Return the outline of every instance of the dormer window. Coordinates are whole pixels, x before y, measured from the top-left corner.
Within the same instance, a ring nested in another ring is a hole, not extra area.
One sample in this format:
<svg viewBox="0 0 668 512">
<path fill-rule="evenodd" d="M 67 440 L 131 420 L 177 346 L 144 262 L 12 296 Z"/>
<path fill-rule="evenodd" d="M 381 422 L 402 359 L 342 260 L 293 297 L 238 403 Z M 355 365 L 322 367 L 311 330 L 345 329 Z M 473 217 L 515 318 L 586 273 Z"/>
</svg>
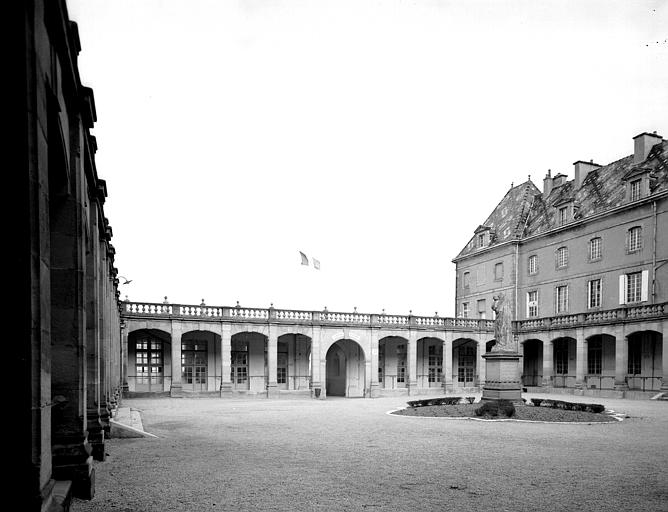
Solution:
<svg viewBox="0 0 668 512">
<path fill-rule="evenodd" d="M 556 226 L 562 226 L 572 221 L 573 219 L 574 204 L 572 199 L 568 199 L 558 203 L 554 205 L 556 210 Z"/>
<path fill-rule="evenodd" d="M 558 209 L 558 219 L 559 225 L 564 225 L 568 220 L 568 206 L 563 206 Z"/>
<path fill-rule="evenodd" d="M 642 179 L 637 179 L 630 182 L 629 184 L 630 192 L 629 190 L 630 196 L 630 201 L 635 201 L 641 198 L 641 185 Z"/>
<path fill-rule="evenodd" d="M 477 247 L 480 248 L 484 247 L 485 245 L 486 237 L 486 233 L 481 233 L 477 235 Z"/>
</svg>

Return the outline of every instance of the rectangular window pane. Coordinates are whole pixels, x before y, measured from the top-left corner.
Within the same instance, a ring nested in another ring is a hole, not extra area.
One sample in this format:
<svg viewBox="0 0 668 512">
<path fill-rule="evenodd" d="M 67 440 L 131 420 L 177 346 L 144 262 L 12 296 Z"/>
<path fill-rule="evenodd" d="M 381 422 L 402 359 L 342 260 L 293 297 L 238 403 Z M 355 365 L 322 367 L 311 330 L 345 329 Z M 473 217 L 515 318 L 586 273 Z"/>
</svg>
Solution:
<svg viewBox="0 0 668 512">
<path fill-rule="evenodd" d="M 640 272 L 633 273 L 627 274 L 627 302 L 637 302 L 641 300 L 642 273 Z"/>
<path fill-rule="evenodd" d="M 589 281 L 588 286 L 588 300 L 589 302 L 588 307 L 590 308 L 601 307 L 601 282 L 600 278 L 595 280 Z"/>
<path fill-rule="evenodd" d="M 556 290 L 556 309 L 557 313 L 562 313 L 568 311 L 568 286 L 559 286 Z"/>
</svg>

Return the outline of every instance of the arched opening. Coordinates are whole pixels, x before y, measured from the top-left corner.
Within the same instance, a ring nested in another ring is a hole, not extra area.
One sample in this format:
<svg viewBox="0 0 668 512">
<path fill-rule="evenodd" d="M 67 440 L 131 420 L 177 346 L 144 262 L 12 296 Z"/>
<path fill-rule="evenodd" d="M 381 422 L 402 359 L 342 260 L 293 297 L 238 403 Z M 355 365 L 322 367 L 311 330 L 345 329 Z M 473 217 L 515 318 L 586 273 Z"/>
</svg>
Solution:
<svg viewBox="0 0 668 512">
<path fill-rule="evenodd" d="M 523 367 L 522 382 L 523 386 L 540 386 L 542 382 L 543 356 L 543 344 L 541 340 L 535 339 L 525 340 L 523 344 Z"/>
<path fill-rule="evenodd" d="M 644 391 L 654 391 L 661 389 L 662 377 L 662 349 L 663 342 L 661 333 L 653 331 L 639 331 L 628 336 L 628 357 L 627 382 L 630 389 Z"/>
<path fill-rule="evenodd" d="M 190 331 L 182 335 L 181 342 L 181 356 L 182 390 L 188 392 L 218 391 L 220 384 L 220 377 L 215 370 L 221 366 L 215 362 L 220 359 L 220 335 L 207 331 Z"/>
<path fill-rule="evenodd" d="M 417 382 L 418 388 L 442 388 L 443 384 L 443 340 L 432 337 L 428 337 L 417 340 Z"/>
<path fill-rule="evenodd" d="M 604 334 L 590 336 L 587 340 L 587 353 L 585 381 L 586 387 L 592 389 L 615 389 L 615 337 Z"/>
<path fill-rule="evenodd" d="M 407 365 L 407 352 L 408 340 L 402 337 L 391 336 L 379 339 L 378 377 L 379 387 L 385 389 L 405 389 L 408 380 Z"/>
<path fill-rule="evenodd" d="M 277 354 L 277 384 L 279 389 L 284 390 L 302 390 L 307 391 L 310 389 L 311 377 L 311 368 L 310 364 L 311 352 L 311 339 L 305 335 L 299 334 L 286 334 L 278 337 Z"/>
<path fill-rule="evenodd" d="M 171 380 L 171 338 L 169 333 L 156 329 L 139 329 L 128 334 L 128 391 L 140 393 L 158 393 L 168 391 L 171 383 L 166 381 Z"/>
<path fill-rule="evenodd" d="M 453 382 L 455 386 L 462 388 L 471 387 L 475 386 L 476 373 L 477 341 L 470 339 L 458 339 L 453 341 Z"/>
<path fill-rule="evenodd" d="M 364 397 L 365 393 L 365 357 L 364 352 L 361 346 L 353 340 L 345 339 L 336 342 L 328 349 L 326 357 L 326 396 Z"/>
<path fill-rule="evenodd" d="M 267 391 L 267 336 L 254 332 L 243 332 L 235 334 L 231 337 L 231 377 L 232 389 L 238 391 L 247 391 L 252 393 Z"/>
<path fill-rule="evenodd" d="M 576 340 L 569 337 L 556 338 L 553 342 L 553 366 L 554 370 L 553 383 L 553 387 L 574 387 L 576 379 Z"/>
</svg>

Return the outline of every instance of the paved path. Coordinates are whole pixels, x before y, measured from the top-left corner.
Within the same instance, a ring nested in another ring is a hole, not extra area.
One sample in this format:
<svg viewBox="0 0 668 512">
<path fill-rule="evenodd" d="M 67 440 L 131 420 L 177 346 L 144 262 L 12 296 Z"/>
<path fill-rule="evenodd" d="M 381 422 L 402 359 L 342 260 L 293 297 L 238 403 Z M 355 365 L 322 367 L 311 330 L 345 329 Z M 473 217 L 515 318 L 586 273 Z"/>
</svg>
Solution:
<svg viewBox="0 0 668 512">
<path fill-rule="evenodd" d="M 559 399 L 600 403 L 631 417 L 611 424 L 560 424 L 497 423 L 386 415 L 387 411 L 406 404 L 403 398 L 309 400 L 305 399 L 125 399 L 123 405 L 141 410 L 144 429 L 156 435 L 156 439 L 110 439 L 105 447 L 109 455 L 104 463 L 95 463 L 97 495 L 89 502 L 74 500 L 73 512 L 124 511 L 446 511 L 616 511 L 621 510 L 668 511 L 668 402 L 621 400 L 526 394 Z"/>
</svg>

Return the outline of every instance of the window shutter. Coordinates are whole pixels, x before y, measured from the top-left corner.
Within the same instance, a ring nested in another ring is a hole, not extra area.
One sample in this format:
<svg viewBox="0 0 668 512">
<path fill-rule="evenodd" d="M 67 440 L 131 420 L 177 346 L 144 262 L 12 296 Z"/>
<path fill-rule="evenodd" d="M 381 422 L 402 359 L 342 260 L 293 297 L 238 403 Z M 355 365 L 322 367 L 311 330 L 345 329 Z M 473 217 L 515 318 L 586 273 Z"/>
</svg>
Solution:
<svg viewBox="0 0 668 512">
<path fill-rule="evenodd" d="M 529 310 L 530 308 L 530 302 L 529 300 L 530 296 L 528 292 L 527 291 L 526 298 L 526 318 L 529 318 L 530 316 Z"/>
<path fill-rule="evenodd" d="M 647 301 L 648 299 L 648 270 L 643 270 L 642 272 L 641 293 L 641 301 Z"/>
<path fill-rule="evenodd" d="M 623 274 L 619 276 L 619 304 L 626 304 L 626 282 L 627 278 L 626 274 Z"/>
<path fill-rule="evenodd" d="M 589 308 L 591 307 L 592 289 L 592 281 L 588 281 L 587 284 L 587 308 Z"/>
</svg>

